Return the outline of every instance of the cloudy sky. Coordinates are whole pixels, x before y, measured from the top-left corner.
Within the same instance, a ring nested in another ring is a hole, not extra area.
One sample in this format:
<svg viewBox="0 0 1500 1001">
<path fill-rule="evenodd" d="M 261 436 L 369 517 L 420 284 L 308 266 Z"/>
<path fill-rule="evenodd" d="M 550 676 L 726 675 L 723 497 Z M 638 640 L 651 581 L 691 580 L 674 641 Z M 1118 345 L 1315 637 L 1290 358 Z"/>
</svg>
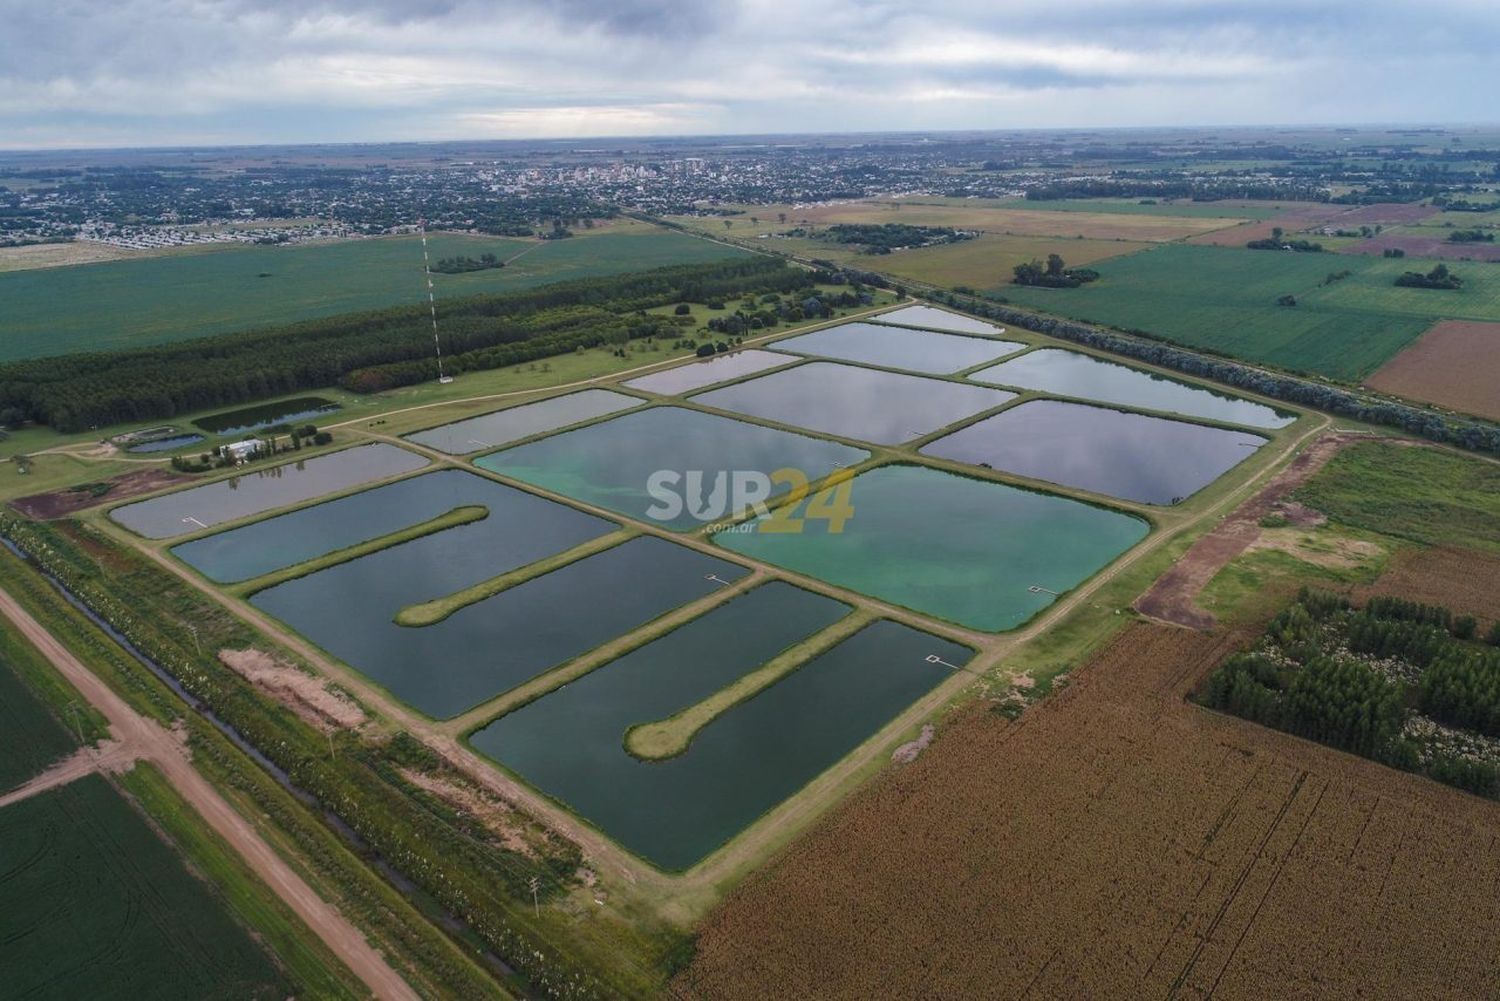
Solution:
<svg viewBox="0 0 1500 1001">
<path fill-rule="evenodd" d="M 1492 123 L 1500 118 L 1500 0 L 903 0 L 0 0 L 0 147 L 100 146 L 1072 126 L 1409 122 Z"/>
</svg>

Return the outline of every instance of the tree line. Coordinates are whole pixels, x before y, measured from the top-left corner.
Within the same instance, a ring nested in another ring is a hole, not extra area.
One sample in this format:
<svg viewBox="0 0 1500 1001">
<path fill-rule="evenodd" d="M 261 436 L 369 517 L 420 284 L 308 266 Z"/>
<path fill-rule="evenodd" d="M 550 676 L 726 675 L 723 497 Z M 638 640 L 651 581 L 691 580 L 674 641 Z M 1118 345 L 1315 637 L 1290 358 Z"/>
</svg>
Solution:
<svg viewBox="0 0 1500 1001">
<path fill-rule="evenodd" d="M 141 348 L 24 360 L 0 365 L 0 423 L 40 422 L 67 433 L 127 421 L 163 419 L 196 410 L 339 384 L 357 391 L 372 391 L 436 376 L 431 329 L 425 303 L 310 320 L 287 325 Z M 654 323 L 642 311 L 682 301 L 704 301 L 751 293 L 800 291 L 814 285 L 816 274 L 767 256 L 747 256 L 712 263 L 674 266 L 626 275 L 560 282 L 531 289 L 450 300 L 437 307 L 446 365 L 455 371 L 500 367 L 654 332 Z"/>
<path fill-rule="evenodd" d="M 1374 598 L 1360 611 L 1339 595 L 1307 589 L 1271 622 L 1257 647 L 1227 658 L 1208 679 L 1200 699 L 1211 707 L 1489 796 L 1500 797 L 1500 760 L 1473 752 L 1471 742 L 1424 727 L 1412 727 L 1413 710 L 1445 726 L 1500 738 L 1500 649 L 1475 643 L 1475 618 L 1455 615 L 1445 608 L 1391 598 Z M 1492 644 L 1500 645 L 1499 625 L 1487 637 Z"/>
</svg>

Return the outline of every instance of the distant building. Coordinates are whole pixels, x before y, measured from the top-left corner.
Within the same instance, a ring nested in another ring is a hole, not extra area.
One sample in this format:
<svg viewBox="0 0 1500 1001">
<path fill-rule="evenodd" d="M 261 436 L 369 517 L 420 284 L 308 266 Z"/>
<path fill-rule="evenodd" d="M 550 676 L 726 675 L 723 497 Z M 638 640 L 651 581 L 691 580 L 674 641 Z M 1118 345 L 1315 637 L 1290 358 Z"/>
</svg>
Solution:
<svg viewBox="0 0 1500 1001">
<path fill-rule="evenodd" d="M 263 450 L 265 443 L 258 439 L 253 439 L 231 443 L 223 446 L 223 453 L 235 462 L 242 462 Z"/>
</svg>

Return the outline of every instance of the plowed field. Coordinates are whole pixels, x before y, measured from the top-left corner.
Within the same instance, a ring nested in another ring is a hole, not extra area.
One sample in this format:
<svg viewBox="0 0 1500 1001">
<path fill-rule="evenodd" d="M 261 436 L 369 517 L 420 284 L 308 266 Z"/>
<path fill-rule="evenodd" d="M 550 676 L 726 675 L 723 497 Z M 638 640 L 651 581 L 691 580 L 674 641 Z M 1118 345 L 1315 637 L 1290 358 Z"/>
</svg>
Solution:
<svg viewBox="0 0 1500 1001">
<path fill-rule="evenodd" d="M 1071 686 L 1012 722 L 977 707 L 949 724 L 921 757 L 873 784 L 731 897 L 703 926 L 696 961 L 677 983 L 696 998 L 1045 997 L 1480 997 L 1500 993 L 1500 899 L 1495 891 L 1500 872 L 1500 806 L 1183 702 L 1189 687 L 1236 639 L 1140 623 L 1129 628 L 1076 675 Z"/>
</svg>

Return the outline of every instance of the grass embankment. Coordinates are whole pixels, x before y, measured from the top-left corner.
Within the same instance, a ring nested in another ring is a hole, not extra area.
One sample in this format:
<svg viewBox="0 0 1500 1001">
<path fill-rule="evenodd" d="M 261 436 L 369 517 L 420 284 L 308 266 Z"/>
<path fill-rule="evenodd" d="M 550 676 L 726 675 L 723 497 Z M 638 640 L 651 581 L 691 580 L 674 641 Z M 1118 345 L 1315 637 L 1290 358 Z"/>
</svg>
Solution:
<svg viewBox="0 0 1500 1001">
<path fill-rule="evenodd" d="M 638 724 L 626 730 L 624 745 L 627 752 L 638 758 L 649 760 L 665 760 L 685 753 L 698 732 L 722 714 L 774 684 L 792 671 L 853 635 L 878 617 L 873 613 L 858 609 L 811 638 L 784 651 L 771 660 L 705 699 L 661 721 Z"/>
<path fill-rule="evenodd" d="M 652 916 L 593 906 L 579 872 L 584 863 L 578 846 L 561 838 L 529 837 L 524 851 L 470 813 L 435 800 L 405 776 L 406 770 L 430 771 L 442 765 L 430 750 L 412 740 L 392 739 L 386 726 L 334 733 L 332 739 L 267 697 L 216 659 L 211 650 L 254 647 L 299 666 L 302 659 L 235 615 L 188 579 L 155 564 L 108 532 L 75 522 L 36 524 L 11 521 L 9 530 L 196 696 L 356 831 L 366 846 L 355 852 L 318 809 L 306 807 L 197 713 L 184 716 L 197 764 L 304 874 L 315 888 L 359 924 L 407 980 L 426 996 L 490 998 L 511 991 L 553 997 L 655 996 L 665 976 L 664 957 L 680 944 L 681 935 Z M 398 891 L 361 856 L 376 853 L 416 885 L 408 892 Z M 476 958 L 487 948 L 518 970 L 515 976 L 498 973 Z M 505 827 L 542 831 L 530 815 L 513 808 L 505 814 Z M 22 577 L 36 577 L 11 559 Z M 466 923 L 451 931 L 454 915 Z M 148 687 L 163 688 L 147 673 Z"/>
<path fill-rule="evenodd" d="M 207 827 L 155 766 L 141 761 L 117 780 L 198 873 L 209 880 L 239 919 L 250 927 L 299 981 L 305 996 L 323 998 L 364 998 L 367 988 L 303 923 L 279 897 L 249 869 L 243 860 Z"/>
<path fill-rule="evenodd" d="M 181 718 L 194 752 L 194 762 L 320 894 L 335 904 L 380 946 L 390 962 L 412 983 L 434 995 L 473 998 L 494 997 L 501 987 L 416 908 L 351 850 L 323 821 L 203 718 L 185 710 L 176 694 L 103 633 L 26 564 L 7 553 L 0 553 L 0 584 L 51 633 L 138 711 L 166 726 Z M 157 624 L 132 622 L 154 631 L 180 622 L 176 614 L 158 615 Z M 186 663 L 193 645 L 190 636 L 175 644 L 177 663 Z M 257 711 L 271 714 L 287 726 L 293 725 L 281 709 L 265 706 Z M 50 555 L 57 566 L 74 555 L 56 547 Z M 205 632 L 217 632 L 210 610 L 197 608 L 206 619 Z M 138 594 L 142 605 L 157 605 L 161 595 Z M 242 635 L 241 642 L 264 642 Z"/>
<path fill-rule="evenodd" d="M 224 590 L 242 597 L 247 597 L 265 589 L 398 545 L 452 528 L 484 520 L 489 516 L 489 509 L 481 505 L 463 505 L 430 519 L 386 535 L 362 542 L 286 568 L 266 574 Z"/>
<path fill-rule="evenodd" d="M 438 623 L 460 610 L 516 585 L 620 544 L 640 533 L 632 530 L 620 530 L 591 540 L 542 560 L 478 583 L 446 596 L 404 608 L 393 618 L 397 625 L 416 628 L 428 626 Z"/>
</svg>

